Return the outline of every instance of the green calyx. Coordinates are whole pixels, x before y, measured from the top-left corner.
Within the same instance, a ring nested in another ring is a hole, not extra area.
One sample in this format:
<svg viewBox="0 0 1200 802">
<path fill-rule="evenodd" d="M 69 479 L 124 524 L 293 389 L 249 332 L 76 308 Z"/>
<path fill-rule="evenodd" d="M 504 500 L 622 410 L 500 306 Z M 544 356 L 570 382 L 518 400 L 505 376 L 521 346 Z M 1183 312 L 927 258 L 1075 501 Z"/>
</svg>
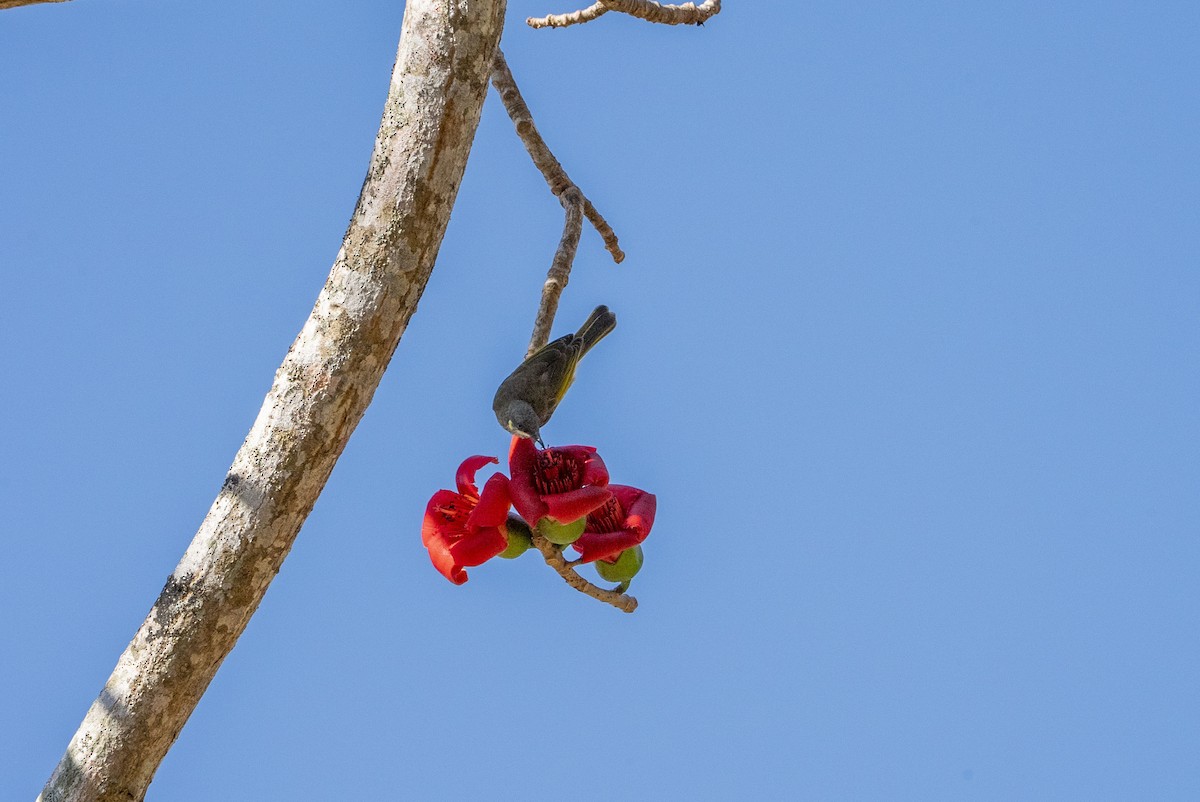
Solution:
<svg viewBox="0 0 1200 802">
<path fill-rule="evenodd" d="M 540 519 L 536 525 L 537 533 L 553 544 L 566 546 L 574 542 L 583 534 L 586 523 L 586 516 L 568 524 L 562 524 L 547 516 Z"/>
<path fill-rule="evenodd" d="M 644 561 L 642 547 L 638 545 L 621 552 L 613 563 L 598 559 L 594 564 L 600 576 L 607 581 L 624 583 L 628 583 L 640 570 Z"/>
<path fill-rule="evenodd" d="M 520 518 L 510 514 L 506 522 L 505 529 L 507 535 L 508 545 L 498 556 L 505 559 L 514 559 L 532 547 L 531 531 L 527 523 Z"/>
</svg>

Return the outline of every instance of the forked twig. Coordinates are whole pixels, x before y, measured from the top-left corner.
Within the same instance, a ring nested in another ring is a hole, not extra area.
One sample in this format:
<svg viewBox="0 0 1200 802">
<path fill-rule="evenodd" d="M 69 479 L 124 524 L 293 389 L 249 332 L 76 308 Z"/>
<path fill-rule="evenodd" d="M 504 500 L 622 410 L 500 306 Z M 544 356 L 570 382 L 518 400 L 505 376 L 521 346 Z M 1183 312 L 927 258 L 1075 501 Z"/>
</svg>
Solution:
<svg viewBox="0 0 1200 802">
<path fill-rule="evenodd" d="M 569 187 L 575 186 L 536 128 L 531 113 L 518 88 L 501 50 L 497 48 L 495 55 L 491 80 L 516 128 L 518 134 L 538 169 L 543 175 L 554 195 L 559 196 Z M 584 214 L 601 236 L 614 261 L 619 264 L 624 258 L 616 234 L 584 194 L 580 190 Z"/>
</svg>

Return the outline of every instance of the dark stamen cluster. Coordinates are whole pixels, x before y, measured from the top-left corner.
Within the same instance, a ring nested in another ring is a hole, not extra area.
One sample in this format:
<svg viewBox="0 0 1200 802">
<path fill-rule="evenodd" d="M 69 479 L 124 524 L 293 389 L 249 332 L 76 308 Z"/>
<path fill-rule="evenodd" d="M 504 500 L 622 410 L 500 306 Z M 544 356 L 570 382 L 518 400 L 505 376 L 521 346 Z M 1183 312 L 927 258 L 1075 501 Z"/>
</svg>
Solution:
<svg viewBox="0 0 1200 802">
<path fill-rule="evenodd" d="M 621 531 L 624 527 L 625 513 L 616 497 L 612 495 L 607 502 L 588 516 L 588 530 L 599 532 L 610 532 Z"/>
<path fill-rule="evenodd" d="M 536 468 L 533 480 L 537 492 L 542 495 L 562 493 L 579 488 L 582 484 L 583 466 L 580 462 L 560 452 L 549 450 L 538 452 Z"/>
</svg>

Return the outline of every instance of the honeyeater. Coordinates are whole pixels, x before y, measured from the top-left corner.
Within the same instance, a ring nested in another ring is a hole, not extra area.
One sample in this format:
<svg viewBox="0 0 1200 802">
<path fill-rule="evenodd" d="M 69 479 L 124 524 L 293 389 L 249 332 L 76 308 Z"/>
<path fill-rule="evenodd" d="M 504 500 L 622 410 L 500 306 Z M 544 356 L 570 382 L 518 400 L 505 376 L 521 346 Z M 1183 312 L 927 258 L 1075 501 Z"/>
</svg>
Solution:
<svg viewBox="0 0 1200 802">
<path fill-rule="evenodd" d="M 539 429 L 548 422 L 573 381 L 576 368 L 581 358 L 597 343 L 616 327 L 616 316 L 605 305 L 599 305 L 576 332 L 565 335 L 548 343 L 528 357 L 500 384 L 493 401 L 493 409 L 500 424 L 508 431 L 518 436 L 532 439 L 544 447 Z"/>
</svg>

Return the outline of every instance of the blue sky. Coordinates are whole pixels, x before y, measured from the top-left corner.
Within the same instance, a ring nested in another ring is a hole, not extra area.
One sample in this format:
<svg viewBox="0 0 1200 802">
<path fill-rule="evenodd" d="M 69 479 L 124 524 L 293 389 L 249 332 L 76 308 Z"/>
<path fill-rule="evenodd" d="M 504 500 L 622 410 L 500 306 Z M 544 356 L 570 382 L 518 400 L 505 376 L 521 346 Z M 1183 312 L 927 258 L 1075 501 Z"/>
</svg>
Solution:
<svg viewBox="0 0 1200 802">
<path fill-rule="evenodd" d="M 433 278 L 377 394 L 265 600 L 158 772 L 148 798 L 177 801 L 340 798 L 639 799 L 1194 799 L 1200 796 L 1200 598 L 1200 377 L 1200 9 L 1193 3 L 734 3 L 702 29 L 655 27 L 613 15 L 569 31 L 528 31 L 523 18 L 572 7 L 512 1 L 503 46 L 542 131 L 572 176 L 616 228 L 629 258 L 615 267 L 587 228 L 555 331 L 573 328 L 597 302 L 615 309 L 620 326 L 588 357 L 546 438 L 597 445 L 617 480 L 657 492 L 660 508 L 630 617 L 573 592 L 533 556 L 472 570 L 469 584 L 455 588 L 432 569 L 418 538 L 423 504 L 468 454 L 503 454 L 507 440 L 489 411 L 493 390 L 523 352 L 562 215 L 491 96 Z M 0 564 L 2 714 L 0 798 L 33 798 L 197 528 L 325 278 L 361 185 L 394 58 L 401 3 L 79 1 L 0 12 L 0 271 L 4 284 L 4 551 Z"/>
</svg>

